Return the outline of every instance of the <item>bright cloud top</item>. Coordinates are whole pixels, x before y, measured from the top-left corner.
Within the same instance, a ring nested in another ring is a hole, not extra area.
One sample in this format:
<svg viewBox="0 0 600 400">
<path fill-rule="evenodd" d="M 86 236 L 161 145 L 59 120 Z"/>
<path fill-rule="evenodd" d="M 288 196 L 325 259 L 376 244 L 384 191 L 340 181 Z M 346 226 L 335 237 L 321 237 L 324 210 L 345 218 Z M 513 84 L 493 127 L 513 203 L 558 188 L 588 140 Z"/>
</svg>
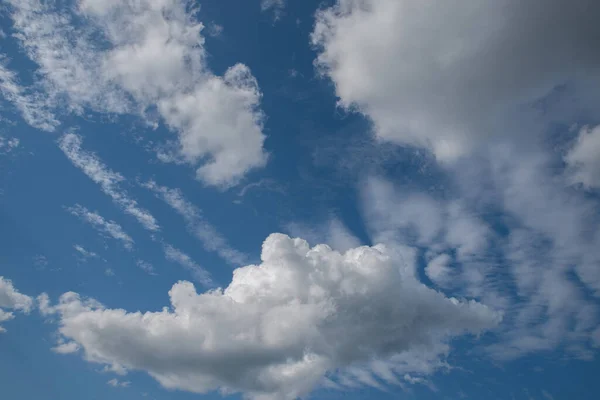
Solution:
<svg viewBox="0 0 600 400">
<path fill-rule="evenodd" d="M 570 178 L 573 183 L 582 185 L 588 189 L 600 189 L 600 125 L 594 128 L 586 127 L 581 130 L 575 143 L 565 157 L 569 172 L 571 174 Z"/>
<path fill-rule="evenodd" d="M 485 138 L 514 135 L 522 139 L 523 132 L 532 134 L 533 113 L 523 118 L 536 102 L 549 95 L 557 88 L 567 84 L 580 95 L 579 102 L 599 85 L 597 40 L 600 29 L 592 15 L 599 15 L 598 2 L 591 0 L 577 0 L 566 5 L 561 1 L 479 1 L 475 3 L 455 1 L 438 3 L 394 0 L 338 0 L 334 6 L 318 12 L 312 40 L 321 49 L 316 63 L 334 83 L 342 106 L 362 112 L 372 120 L 378 137 L 405 145 L 414 145 L 431 149 L 440 161 L 450 161 L 468 153 Z M 554 117 L 569 111 L 561 106 L 561 113 L 553 111 Z M 511 121 L 517 121 L 521 123 L 516 127 Z"/>
<path fill-rule="evenodd" d="M 494 327 L 502 319 L 499 314 L 476 302 L 447 298 L 403 273 L 404 269 L 383 246 L 353 248 L 342 254 L 322 244 L 311 249 L 306 241 L 274 233 L 263 244 L 262 263 L 237 269 L 228 288 L 198 294 L 190 282 L 179 282 L 170 290 L 171 307 L 160 312 L 132 313 L 122 310 L 106 308 L 94 300 L 85 300 L 75 293 L 64 293 L 57 306 L 51 307 L 44 301 L 44 313 L 58 313 L 63 344 L 73 342 L 82 348 L 88 360 L 133 370 L 145 370 L 165 387 L 201 393 L 218 389 L 243 393 L 255 399 L 293 399 L 308 392 L 321 382 L 328 372 L 377 359 L 382 360 L 420 348 L 424 354 L 454 335 L 477 333 Z M 379 371 L 387 379 L 394 375 L 393 369 L 380 367 L 371 373 Z"/>
<path fill-rule="evenodd" d="M 59 11 L 46 2 L 35 0 L 20 1 L 10 0 L 11 15 L 22 46 L 30 58 L 38 64 L 40 79 L 36 87 L 52 100 L 34 106 L 47 110 L 47 104 L 62 104 L 67 110 L 80 114 L 86 109 L 107 113 L 141 115 L 152 126 L 160 120 L 178 134 L 178 152 L 191 164 L 202 164 L 197 170 L 197 177 L 208 185 L 229 186 L 240 180 L 248 170 L 265 165 L 267 154 L 263 151 L 262 114 L 259 107 L 261 95 L 258 85 L 247 66 L 238 63 L 228 69 L 223 76 L 215 76 L 206 65 L 202 23 L 198 22 L 192 4 L 185 0 L 133 1 L 78 0 L 70 9 Z M 22 112 L 34 113 L 35 107 L 24 102 L 21 92 L 10 73 L 2 73 L 4 86 Z M 83 25 L 75 23 L 83 18 L 87 23 Z M 92 37 L 101 38 L 103 43 L 93 41 Z"/>
<path fill-rule="evenodd" d="M 5 309 L 28 313 L 31 311 L 33 304 L 33 299 L 30 297 L 19 292 L 13 285 L 11 281 L 4 278 L 5 277 L 0 276 L 0 323 L 14 319 L 14 313 L 10 311 L 5 311 Z M 5 332 L 5 328 L 0 325 L 0 333 Z"/>
</svg>

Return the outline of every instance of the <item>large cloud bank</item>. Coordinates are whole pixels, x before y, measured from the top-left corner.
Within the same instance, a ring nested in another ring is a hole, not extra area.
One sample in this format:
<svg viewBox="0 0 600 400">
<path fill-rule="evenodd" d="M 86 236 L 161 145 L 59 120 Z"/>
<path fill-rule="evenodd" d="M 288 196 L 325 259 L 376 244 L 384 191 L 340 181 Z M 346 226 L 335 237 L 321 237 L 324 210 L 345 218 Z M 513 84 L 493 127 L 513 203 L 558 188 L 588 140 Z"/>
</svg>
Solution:
<svg viewBox="0 0 600 400">
<path fill-rule="evenodd" d="M 418 350 L 424 357 L 440 347 L 452 336 L 468 333 L 476 334 L 494 327 L 501 320 L 501 315 L 479 303 L 448 298 L 420 283 L 406 271 L 410 269 L 381 246 L 353 248 L 342 254 L 322 244 L 311 249 L 306 241 L 274 233 L 263 244 L 261 264 L 236 269 L 232 281 L 227 288 L 198 294 L 190 282 L 178 282 L 169 292 L 171 306 L 159 312 L 134 312 L 106 308 L 95 300 L 85 299 L 73 292 L 64 294 L 56 306 L 50 305 L 46 296 L 41 296 L 42 312 L 57 315 L 60 323 L 60 348 L 74 351 L 81 348 L 89 361 L 108 365 L 114 370 L 145 370 L 165 387 L 201 393 L 218 389 L 224 392 L 243 392 L 249 397 L 259 399 L 293 399 L 310 391 L 328 375 L 330 384 L 337 385 L 332 375 L 342 369 L 372 365 L 361 376 L 377 377 L 387 381 L 395 379 L 406 363 L 405 356 Z M 394 373 L 394 356 L 399 370 Z"/>
</svg>

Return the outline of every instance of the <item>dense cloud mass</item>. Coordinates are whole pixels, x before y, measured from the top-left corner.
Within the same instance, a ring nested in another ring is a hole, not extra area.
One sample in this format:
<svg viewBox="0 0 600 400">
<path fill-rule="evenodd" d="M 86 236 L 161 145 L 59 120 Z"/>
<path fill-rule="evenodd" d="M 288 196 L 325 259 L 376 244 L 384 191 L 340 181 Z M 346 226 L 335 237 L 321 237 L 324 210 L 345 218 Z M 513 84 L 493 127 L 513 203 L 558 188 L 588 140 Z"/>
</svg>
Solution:
<svg viewBox="0 0 600 400">
<path fill-rule="evenodd" d="M 199 294 L 190 282 L 179 282 L 170 290 L 171 307 L 159 312 L 133 313 L 117 309 L 107 309 L 96 301 L 83 299 L 77 293 L 65 293 L 55 307 L 48 305 L 46 297 L 42 302 L 44 313 L 57 313 L 60 318 L 61 346 L 81 347 L 90 361 L 133 370 L 145 370 L 165 387 L 202 393 L 217 389 L 243 392 L 253 399 L 293 399 L 308 392 L 322 381 L 327 373 L 377 360 L 369 372 L 362 371 L 363 378 L 374 375 L 390 380 L 408 364 L 404 357 L 419 351 L 422 357 L 437 353 L 449 337 L 466 333 L 478 333 L 496 326 L 502 315 L 478 303 L 448 298 L 418 282 L 384 246 L 353 248 L 344 253 L 335 252 L 325 245 L 310 248 L 305 241 L 274 233 L 263 244 L 262 263 L 236 269 L 229 287 Z M 399 369 L 395 372 L 390 360 L 395 360 Z"/>
<path fill-rule="evenodd" d="M 580 184 L 589 189 L 600 189 L 600 125 L 593 128 L 586 127 L 581 130 L 575 143 L 565 157 L 571 181 L 575 184 Z"/>
<path fill-rule="evenodd" d="M 53 114 L 69 111 L 80 115 L 86 109 L 107 113 L 140 115 L 152 126 L 161 121 L 179 135 L 177 153 L 191 164 L 202 164 L 197 171 L 198 178 L 209 185 L 228 186 L 237 182 L 250 169 L 263 166 L 267 159 L 263 150 L 262 115 L 260 107 L 261 92 L 248 67 L 241 64 L 234 65 L 221 76 L 214 75 L 206 64 L 202 24 L 198 20 L 193 4 L 185 0 L 131 1 L 79 0 L 66 9 L 57 9 L 52 2 L 36 0 L 9 0 L 8 5 L 20 43 L 28 56 L 38 65 L 37 96 L 17 85 L 9 70 L 0 68 L 0 89 L 8 94 L 30 124 L 54 130 L 57 122 Z M 88 23 L 84 25 L 75 23 L 82 18 Z M 102 45 L 92 39 L 102 38 Z"/>
<path fill-rule="evenodd" d="M 8 280 L 1 276 L 0 277 L 0 323 L 10 320 L 14 318 L 13 312 L 3 310 L 5 309 L 17 311 L 25 313 L 29 313 L 33 305 L 33 299 L 30 297 L 21 293 L 13 286 L 12 281 Z M 4 332 L 5 330 L 0 324 L 0 333 Z"/>
<path fill-rule="evenodd" d="M 567 88 L 578 94 L 576 106 L 590 107 L 589 96 L 599 85 L 597 40 L 600 36 L 600 28 L 595 17 L 599 14 L 599 2 L 592 0 L 577 0 L 566 4 L 560 0 L 504 1 L 484 0 L 475 3 L 456 1 L 438 3 L 390 0 L 338 0 L 334 6 L 318 12 L 312 42 L 321 49 L 316 63 L 334 83 L 342 106 L 360 111 L 372 120 L 377 137 L 402 144 L 429 148 L 441 162 L 455 160 L 481 144 L 483 138 L 515 136 L 525 143 L 523 136 L 535 134 L 536 102 L 551 95 L 555 90 Z M 572 103 L 566 103 L 559 111 L 545 109 L 544 117 L 560 119 L 575 111 Z M 542 106 L 558 108 L 552 101 Z"/>
</svg>

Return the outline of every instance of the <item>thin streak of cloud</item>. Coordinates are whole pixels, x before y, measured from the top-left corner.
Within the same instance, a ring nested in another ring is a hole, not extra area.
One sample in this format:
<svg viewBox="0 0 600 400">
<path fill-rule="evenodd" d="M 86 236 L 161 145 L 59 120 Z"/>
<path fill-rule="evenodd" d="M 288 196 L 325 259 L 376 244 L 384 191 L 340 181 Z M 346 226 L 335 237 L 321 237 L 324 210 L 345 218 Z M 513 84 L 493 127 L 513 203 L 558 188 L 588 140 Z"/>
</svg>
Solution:
<svg viewBox="0 0 600 400">
<path fill-rule="evenodd" d="M 150 231 L 158 231 L 160 228 L 156 220 L 149 212 L 138 205 L 137 201 L 131 198 L 126 191 L 120 188 L 119 184 L 125 180 L 122 175 L 109 169 L 94 153 L 82 149 L 82 137 L 73 133 L 69 133 L 62 136 L 59 140 L 59 147 L 71 162 L 93 181 L 100 186 L 101 190 L 113 200 L 124 212 L 133 216 L 146 229 Z"/>
<path fill-rule="evenodd" d="M 234 266 L 239 266 L 244 265 L 247 261 L 247 256 L 229 245 L 227 241 L 202 215 L 202 211 L 185 198 L 179 189 L 173 189 L 158 185 L 155 181 L 150 181 L 141 185 L 154 192 L 156 196 L 162 200 L 182 216 L 190 233 L 194 235 L 202 244 L 207 251 L 215 252 L 224 260 L 228 263 Z"/>
<path fill-rule="evenodd" d="M 123 229 L 119 224 L 113 221 L 107 220 L 97 213 L 93 212 L 78 204 L 73 207 L 66 208 L 72 215 L 76 216 L 81 220 L 89 224 L 99 232 L 104 235 L 109 236 L 118 241 L 128 250 L 132 250 L 134 245 L 134 241 Z"/>
</svg>

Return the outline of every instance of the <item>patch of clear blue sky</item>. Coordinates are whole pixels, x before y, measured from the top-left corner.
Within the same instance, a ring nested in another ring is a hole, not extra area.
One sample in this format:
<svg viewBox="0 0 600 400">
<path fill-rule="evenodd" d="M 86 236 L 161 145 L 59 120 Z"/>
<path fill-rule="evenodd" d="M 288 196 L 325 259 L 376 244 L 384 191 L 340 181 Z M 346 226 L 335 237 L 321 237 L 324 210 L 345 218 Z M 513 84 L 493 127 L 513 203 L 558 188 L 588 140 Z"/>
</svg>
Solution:
<svg viewBox="0 0 600 400">
<path fill-rule="evenodd" d="M 0 274 L 12 278 L 23 293 L 49 292 L 51 299 L 70 289 L 101 300 L 106 306 L 137 310 L 157 310 L 168 304 L 167 290 L 179 279 L 191 279 L 184 269 L 165 260 L 161 249 L 134 219 L 125 215 L 80 171 L 73 167 L 55 143 L 59 134 L 72 127 L 84 137 L 84 148 L 95 152 L 108 166 L 128 179 L 124 188 L 159 220 L 162 236 L 210 271 L 218 285 L 227 286 L 233 269 L 213 253 L 207 252 L 185 229 L 180 217 L 135 181 L 153 179 L 159 184 L 181 189 L 229 241 L 235 247 L 257 261 L 261 243 L 269 233 L 282 230 L 287 222 L 323 223 L 335 214 L 365 243 L 369 243 L 360 215 L 356 186 L 367 172 L 381 173 L 405 184 L 444 187 L 438 171 L 413 151 L 380 148 L 369 142 L 368 123 L 360 117 L 337 110 L 332 84 L 315 76 L 313 64 L 315 54 L 309 43 L 315 9 L 332 1 L 290 1 L 284 15 L 276 24 L 269 13 L 261 13 L 258 1 L 203 1 L 199 18 L 225 27 L 220 37 L 206 36 L 210 67 L 218 74 L 239 61 L 249 66 L 263 91 L 262 108 L 267 117 L 264 131 L 268 137 L 265 146 L 270 155 L 268 168 L 252 172 L 239 187 L 224 192 L 205 188 L 193 178 L 193 170 L 187 166 L 157 163 L 143 147 L 150 139 L 142 126 L 133 129 L 130 119 L 118 118 L 112 123 L 97 115 L 69 119 L 56 134 L 37 132 L 15 116 L 16 125 L 4 125 L 1 131 L 21 139 L 20 151 L 0 161 Z M 96 371 L 101 367 L 84 362 L 80 357 L 52 354 L 54 326 L 35 314 L 28 318 L 16 318 L 0 338 L 0 388 L 5 399 L 132 399 L 145 392 L 152 399 L 195 399 L 199 395 L 166 391 L 144 373 L 133 373 L 123 379 L 133 381 L 132 387 L 116 390 L 105 383 L 113 377 Z M 349 392 L 317 391 L 313 396 L 318 399 L 365 398 L 388 399 L 460 399 L 460 392 L 473 399 L 543 399 L 543 389 L 557 398 L 597 399 L 600 393 L 600 383 L 594 376 L 600 368 L 600 363 L 563 359 L 558 352 L 532 356 L 499 366 L 478 360 L 482 355 L 472 354 L 465 340 L 453 357 L 463 369 L 438 374 L 434 380 L 437 391 L 416 385 L 410 392 L 365 390 Z M 63 209 L 78 203 L 121 225 L 136 241 L 134 252 L 125 249 L 113 240 L 105 239 Z M 31 66 L 10 37 L 1 41 L 2 49 L 13 58 L 12 68 L 18 71 L 24 83 L 31 79 Z M 264 179 L 275 182 L 275 187 L 251 189 L 241 198 L 237 195 L 244 185 Z M 98 254 L 99 258 L 77 263 L 74 243 Z M 154 264 L 158 276 L 149 276 L 135 265 L 138 258 Z M 0 19 L 3 31 L 10 33 L 7 18 Z M 116 276 L 106 276 L 107 267 L 114 271 Z M 133 134 L 143 137 L 140 143 L 133 140 Z M 216 393 L 202 398 L 221 398 Z"/>
</svg>

